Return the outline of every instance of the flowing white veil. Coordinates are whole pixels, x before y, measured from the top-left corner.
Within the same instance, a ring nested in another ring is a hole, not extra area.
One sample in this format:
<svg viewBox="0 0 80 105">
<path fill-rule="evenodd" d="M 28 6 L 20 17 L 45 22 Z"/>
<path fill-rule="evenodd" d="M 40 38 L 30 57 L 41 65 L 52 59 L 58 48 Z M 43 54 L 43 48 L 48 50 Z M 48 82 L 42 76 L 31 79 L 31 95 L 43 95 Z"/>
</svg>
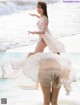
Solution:
<svg viewBox="0 0 80 105">
<path fill-rule="evenodd" d="M 0 54 L 2 61 L 1 59 L 2 64 L 0 66 L 3 73 L 2 78 L 6 78 L 15 79 L 18 86 L 22 87 L 20 88 L 29 89 L 36 89 L 38 88 L 38 84 L 39 80 L 38 77 L 40 66 L 40 62 L 43 58 L 45 61 L 44 63 L 43 61 L 44 67 L 45 68 L 46 66 L 49 70 L 51 68 L 55 68 L 52 66 L 55 66 L 55 62 L 58 65 L 59 64 L 61 68 L 61 82 L 64 86 L 65 89 L 68 95 L 71 90 L 70 87 L 72 82 L 74 81 L 75 77 L 75 73 L 74 69 L 69 60 L 64 57 L 64 58 L 60 55 L 55 54 L 51 53 L 37 53 L 33 55 L 29 56 L 31 57 L 27 57 L 23 56 L 26 54 L 21 54 L 15 53 L 17 54 L 11 53 L 13 54 L 7 53 L 0 53 Z M 56 72 L 52 69 L 52 74 L 53 74 Z M 50 71 L 47 71 L 48 74 L 50 74 Z M 69 70 L 69 74 L 67 75 L 67 73 Z M 42 72 L 46 71 L 45 70 L 44 68 L 43 71 Z M 56 66 L 57 67 L 59 68 L 59 66 Z M 51 61 L 52 59 L 53 63 Z M 67 79 L 65 77 L 67 76 Z M 50 65 L 51 63 L 51 67 Z M 45 74 L 44 76 L 46 76 Z M 65 74 L 66 76 L 64 76 Z"/>
</svg>

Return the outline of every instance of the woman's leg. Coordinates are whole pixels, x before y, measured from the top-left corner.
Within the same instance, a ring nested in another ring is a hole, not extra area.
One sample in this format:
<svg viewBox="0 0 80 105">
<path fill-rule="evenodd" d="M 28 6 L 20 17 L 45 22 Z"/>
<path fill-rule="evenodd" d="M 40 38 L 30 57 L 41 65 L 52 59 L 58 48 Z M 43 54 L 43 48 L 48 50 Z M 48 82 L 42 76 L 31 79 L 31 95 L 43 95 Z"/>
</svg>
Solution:
<svg viewBox="0 0 80 105">
<path fill-rule="evenodd" d="M 50 87 L 48 86 L 46 86 L 41 83 L 40 82 L 41 88 L 43 93 L 44 103 L 43 105 L 50 105 Z"/>
<path fill-rule="evenodd" d="M 58 105 L 58 99 L 60 88 L 61 87 L 57 88 L 52 87 L 52 95 L 51 104 L 54 105 Z"/>
<path fill-rule="evenodd" d="M 54 90 L 53 87 L 51 87 L 50 92 L 50 102 L 51 100 L 52 101 L 52 97 L 53 91 Z M 58 55 L 61 55 L 59 54 L 61 53 L 57 52 Z M 51 102 L 51 103 L 52 103 L 52 102 Z"/>
<path fill-rule="evenodd" d="M 38 52 L 43 52 L 44 50 L 44 49 L 47 45 L 43 39 L 38 42 L 34 52 L 29 53 L 28 56 L 32 55 Z"/>
<path fill-rule="evenodd" d="M 29 56 L 34 54 L 38 52 L 43 52 L 44 49 L 47 45 L 43 39 L 40 39 L 42 40 L 38 40 L 40 41 L 38 42 L 34 52 L 29 53 L 28 56 L 29 58 Z M 34 89 L 38 89 L 38 81 L 36 84 L 36 88 L 34 88 Z M 32 88 L 33 89 L 33 85 Z M 30 85 L 30 87 L 31 87 L 31 86 Z"/>
</svg>

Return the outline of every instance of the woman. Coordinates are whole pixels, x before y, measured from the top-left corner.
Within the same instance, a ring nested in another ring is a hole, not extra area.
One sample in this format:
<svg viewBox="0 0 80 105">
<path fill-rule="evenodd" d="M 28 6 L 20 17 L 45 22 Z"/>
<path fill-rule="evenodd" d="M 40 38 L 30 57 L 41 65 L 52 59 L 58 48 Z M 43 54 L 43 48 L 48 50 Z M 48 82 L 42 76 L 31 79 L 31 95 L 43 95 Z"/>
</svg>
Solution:
<svg viewBox="0 0 80 105">
<path fill-rule="evenodd" d="M 29 53 L 28 56 L 29 56 L 38 52 L 43 52 L 44 48 L 47 46 L 48 46 L 50 50 L 54 53 L 60 54 L 60 53 L 65 51 L 65 49 L 62 43 L 55 39 L 51 33 L 50 32 L 48 28 L 48 23 L 49 25 L 47 10 L 47 6 L 45 2 L 38 2 L 37 7 L 37 12 L 38 12 L 40 16 L 39 16 L 35 14 L 31 14 L 29 15 L 34 16 L 40 19 L 38 20 L 37 25 L 39 30 L 37 31 L 29 31 L 29 34 L 37 35 L 35 34 L 39 35 L 39 41 L 34 52 L 33 53 Z M 53 95 L 55 102 L 57 102 L 59 91 L 60 88 L 55 89 L 57 88 L 50 89 L 49 86 L 48 88 L 47 86 L 45 91 L 45 86 L 41 85 L 43 91 L 44 97 L 49 96 L 45 94 L 47 90 L 51 91 L 51 98 L 53 94 L 52 95 L 53 91 L 55 95 L 56 94 L 54 97 Z M 38 84 L 37 82 L 36 88 L 38 88 Z M 47 99 L 46 97 L 45 99 Z"/>
<path fill-rule="evenodd" d="M 13 63 L 11 64 L 13 69 L 18 69 L 18 67 L 20 68 L 22 68 L 22 72 L 23 71 L 25 75 L 30 77 L 33 76 L 33 80 L 38 80 L 35 82 L 40 82 L 41 87 L 42 89 L 44 100 L 44 105 L 49 105 L 51 101 L 52 105 L 57 105 L 59 91 L 61 86 L 60 79 L 59 80 L 60 76 L 63 80 L 64 77 L 66 81 L 67 78 L 62 74 L 64 74 L 69 70 L 65 70 L 65 71 L 60 68 L 61 67 L 63 67 L 63 63 L 61 59 L 59 59 L 60 63 L 59 61 L 58 63 L 58 58 L 61 56 L 57 54 L 59 54 L 60 54 L 60 53 L 65 51 L 63 44 L 54 38 L 52 34 L 50 32 L 48 28 L 48 22 L 49 24 L 47 12 L 47 7 L 46 3 L 42 2 L 38 2 L 37 9 L 37 10 L 40 15 L 41 16 L 39 16 L 35 14 L 30 14 L 31 16 L 35 16 L 39 18 L 39 20 L 37 24 L 39 30 L 34 32 L 30 31 L 29 30 L 29 34 L 31 34 L 35 35 L 35 34 L 39 35 L 39 39 L 40 39 L 38 43 L 34 53 L 29 53 L 28 58 L 24 61 L 19 63 L 19 64 L 17 68 L 15 64 L 16 63 Z M 42 54 L 34 54 L 38 52 L 43 52 L 43 51 L 46 46 L 50 47 L 49 48 L 53 53 L 51 54 L 49 53 L 45 54 L 41 53 Z M 49 75 L 45 75 L 47 72 L 47 71 L 43 73 L 40 71 L 45 71 L 44 67 L 46 67 L 46 65 L 51 66 L 47 68 L 46 69 L 50 72 L 47 73 L 51 73 L 50 74 L 48 79 L 48 76 Z M 34 75 L 32 75 L 33 71 L 35 72 L 36 76 Z M 69 77 L 69 73 L 67 72 L 67 76 L 66 77 Z M 52 59 L 53 57 L 52 63 L 50 59 Z M 52 73 L 49 71 L 52 69 Z M 66 64 L 68 65 L 64 68 L 66 68 L 69 64 Z M 51 75 L 53 73 L 55 75 Z M 54 53 L 56 53 L 56 54 L 52 54 Z M 38 70 L 39 72 L 39 73 L 37 72 Z M 48 55 L 48 60 L 47 58 Z M 6 70 L 6 65 L 5 68 Z M 37 78 L 35 77 L 38 76 Z M 46 77 L 45 78 L 44 78 L 42 77 Z M 54 64 L 54 68 L 53 66 Z M 40 65 L 40 69 L 39 67 Z M 35 55 L 32 55 L 33 54 Z M 30 56 L 31 55 L 33 56 Z M 46 62 L 47 61 L 49 62 Z M 50 65 L 51 64 L 53 65 Z M 30 74 L 31 73 L 31 76 Z M 49 83 L 46 83 L 47 82 Z"/>
<path fill-rule="evenodd" d="M 56 53 L 51 53 L 47 52 L 49 53 L 38 53 L 34 54 L 29 57 L 17 62 L 13 61 L 15 62 L 10 61 L 9 64 L 5 63 L 7 64 L 3 65 L 3 68 L 5 72 L 8 67 L 9 71 L 11 70 L 11 66 L 14 72 L 15 70 L 15 74 L 20 70 L 22 71 L 21 75 L 25 75 L 26 77 L 31 79 L 36 82 L 40 83 L 41 87 L 43 93 L 44 103 L 43 105 L 50 105 L 50 102 L 53 105 L 58 105 L 58 97 L 60 88 L 63 83 L 63 85 L 68 95 L 71 90 L 70 84 L 74 81 L 75 77 L 74 67 L 71 63 L 70 60 L 65 57 L 61 56 L 63 55 L 54 54 Z M 25 88 L 26 87 L 21 85 L 21 87 Z M 23 79 L 22 77 L 21 79 Z M 51 90 L 52 88 L 52 92 Z"/>
<path fill-rule="evenodd" d="M 37 10 L 40 15 L 41 16 L 39 16 L 35 14 L 31 14 L 29 15 L 34 16 L 40 19 L 38 20 L 37 25 L 39 30 L 37 31 L 29 31 L 28 30 L 29 34 L 37 35 L 35 34 L 39 35 L 39 41 L 36 48 L 34 52 L 29 54 L 28 56 L 33 54 L 37 52 L 43 52 L 44 48 L 47 46 L 48 46 L 50 50 L 54 53 L 60 53 L 65 51 L 65 49 L 62 43 L 55 39 L 51 33 L 50 32 L 48 28 L 48 23 L 49 25 L 47 10 L 47 6 L 45 2 L 38 2 L 37 6 Z"/>
<path fill-rule="evenodd" d="M 39 41 L 34 52 L 33 53 L 29 53 L 28 56 L 29 56 L 38 52 L 43 52 L 44 48 L 47 46 L 48 46 L 50 50 L 54 53 L 60 54 L 60 53 L 65 51 L 65 49 L 62 43 L 55 39 L 51 33 L 50 32 L 48 28 L 48 23 L 49 25 L 47 10 L 47 6 L 45 2 L 38 2 L 37 7 L 37 11 L 39 14 L 39 16 L 35 14 L 31 14 L 29 15 L 34 16 L 38 18 L 39 18 L 38 23 L 37 21 L 38 31 L 29 31 L 29 34 L 37 35 L 35 34 L 39 35 Z M 57 101 L 59 90 L 60 88 L 55 89 L 55 88 L 51 89 L 52 90 L 48 89 L 51 91 L 51 96 L 52 98 L 52 93 L 55 92 L 56 96 L 54 98 L 57 103 Z M 41 84 L 42 90 L 44 90 L 43 93 L 47 93 L 45 91 L 45 86 L 42 86 Z M 36 88 L 38 88 L 38 84 L 37 82 Z M 48 95 L 44 94 L 46 98 L 46 96 Z"/>
</svg>

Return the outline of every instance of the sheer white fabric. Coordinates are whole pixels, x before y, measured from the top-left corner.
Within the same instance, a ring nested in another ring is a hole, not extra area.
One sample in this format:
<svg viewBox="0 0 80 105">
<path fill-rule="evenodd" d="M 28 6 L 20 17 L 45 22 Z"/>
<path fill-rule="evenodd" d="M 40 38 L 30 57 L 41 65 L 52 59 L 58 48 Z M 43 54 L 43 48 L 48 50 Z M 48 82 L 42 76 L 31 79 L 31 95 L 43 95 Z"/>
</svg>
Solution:
<svg viewBox="0 0 80 105">
<path fill-rule="evenodd" d="M 71 90 L 71 84 L 75 79 L 75 71 L 72 64 L 71 63 L 68 59 L 60 55 L 59 55 L 52 53 L 37 53 L 33 55 L 32 55 L 29 57 L 22 60 L 16 61 L 11 61 L 10 59 L 10 62 L 4 64 L 3 67 L 3 68 L 5 72 L 7 68 L 9 72 L 10 71 L 12 67 L 13 71 L 13 74 L 12 72 L 10 76 L 10 74 L 5 74 L 5 77 L 8 78 L 18 78 L 18 76 L 23 75 L 24 75 L 28 78 L 32 79 L 32 81 L 42 83 L 47 86 L 51 86 L 51 82 L 52 84 L 52 86 L 56 88 L 60 87 L 63 84 L 64 87 L 66 92 L 67 92 L 68 95 Z"/>
<path fill-rule="evenodd" d="M 52 86 L 57 88 L 58 87 L 62 85 L 60 84 L 63 84 L 67 93 L 71 92 L 70 91 L 70 88 L 71 84 L 73 81 L 75 77 L 75 73 L 73 69 L 74 69 L 69 60 L 65 58 L 64 58 L 60 55 L 54 54 L 57 53 L 65 52 L 65 50 L 64 46 L 61 42 L 54 38 L 54 37 L 50 32 L 47 25 L 48 23 L 48 21 L 46 17 L 44 16 L 40 18 L 37 24 L 38 26 L 39 31 L 43 31 L 46 33 L 43 35 L 39 35 L 41 39 L 42 38 L 45 41 L 49 48 L 52 52 L 53 53 L 38 53 L 33 55 L 29 57 L 27 57 L 22 60 L 22 59 L 17 60 L 17 59 L 16 57 L 16 61 L 12 59 L 13 60 L 8 60 L 8 62 L 3 64 L 2 66 L 1 64 L 1 68 L 3 72 L 4 70 L 4 74 L 3 77 L 6 78 L 17 78 L 17 79 L 23 75 L 24 76 L 28 78 L 29 78 L 35 82 L 43 83 L 45 85 L 50 86 L 52 82 Z M 26 83 L 27 85 L 27 82 Z"/>
<path fill-rule="evenodd" d="M 42 31 L 46 33 L 38 36 L 40 36 L 40 38 L 43 38 L 50 50 L 54 53 L 61 52 L 59 53 L 64 52 L 65 52 L 65 48 L 63 44 L 58 40 L 55 38 L 53 34 L 51 34 L 50 30 L 48 28 L 48 20 L 46 16 L 44 16 L 40 18 L 37 24 L 38 26 L 39 31 Z"/>
</svg>

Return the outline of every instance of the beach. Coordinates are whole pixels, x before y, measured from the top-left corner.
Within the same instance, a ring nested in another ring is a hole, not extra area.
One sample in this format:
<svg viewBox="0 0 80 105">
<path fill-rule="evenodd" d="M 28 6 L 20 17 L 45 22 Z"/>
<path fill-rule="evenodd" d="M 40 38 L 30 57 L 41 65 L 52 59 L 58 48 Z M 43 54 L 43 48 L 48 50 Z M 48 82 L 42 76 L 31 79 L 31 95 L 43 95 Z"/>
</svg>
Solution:
<svg viewBox="0 0 80 105">
<path fill-rule="evenodd" d="M 0 86 L 1 84 L 0 91 L 0 98 L 6 98 L 7 100 L 7 105 L 43 105 L 43 97 L 42 92 L 40 86 L 39 86 L 37 90 L 30 90 L 26 89 L 27 84 L 26 84 L 24 80 L 23 84 L 25 84 L 21 87 L 17 84 L 16 83 L 14 80 L 10 79 L 3 79 L 1 80 L 0 78 Z M 80 94 L 80 87 L 79 89 L 80 85 L 80 82 L 79 81 L 77 82 L 72 84 L 72 90 L 70 94 L 70 95 L 67 96 L 65 91 L 63 87 L 62 86 L 60 92 L 59 97 L 59 102 L 58 100 L 59 105 L 80 105 L 80 98 L 79 100 Z"/>
<path fill-rule="evenodd" d="M 59 42 L 60 40 L 64 45 L 65 47 L 66 53 L 80 53 L 80 35 L 74 35 L 76 36 L 71 36 L 60 38 Z M 34 52 L 34 50 L 36 46 L 37 42 L 35 44 L 28 46 L 27 46 L 16 48 L 10 49 L 6 51 L 8 52 L 26 52 L 26 54 L 30 52 Z M 49 48 L 47 46 L 44 50 L 44 52 L 49 52 Z"/>
<path fill-rule="evenodd" d="M 38 19 L 36 17 L 32 17 L 28 14 L 31 13 L 37 13 L 36 8 L 35 6 L 35 9 L 31 10 L 18 11 L 9 15 L 4 15 L 0 16 L 0 51 L 9 51 L 9 49 L 11 49 L 15 50 L 15 48 L 26 47 L 24 46 L 28 47 L 37 43 L 38 41 L 38 36 L 36 35 L 28 35 L 28 31 L 35 31 L 37 30 L 37 26 L 36 26 Z M 80 33 L 80 28 L 79 30 L 80 24 L 80 11 L 79 13 L 80 4 L 78 3 L 68 4 L 70 3 L 55 3 L 53 4 L 49 4 L 48 7 L 49 23 L 49 28 L 54 37 L 62 41 L 65 46 L 65 48 L 68 44 L 67 42 L 68 38 L 71 39 L 70 46 L 73 47 L 71 44 L 72 44 L 75 39 L 78 40 Z M 75 47 L 79 42 L 79 40 L 77 44 L 75 41 Z M 66 42 L 64 41 L 65 39 L 66 41 Z M 29 51 L 30 50 L 26 51 L 29 52 Z M 67 37 L 70 36 L 72 37 Z M 5 33 L 4 31 L 5 29 Z M 77 48 L 76 46 L 75 48 Z M 70 50 L 69 52 L 71 52 Z M 76 52 L 76 49 L 75 50 Z"/>
<path fill-rule="evenodd" d="M 49 27 L 51 31 L 52 34 L 60 41 L 64 44 L 66 52 L 67 53 L 62 55 L 67 56 L 72 60 L 73 63 L 77 65 L 78 69 L 76 72 L 77 74 L 77 81 L 74 81 L 71 86 L 72 86 L 72 90 L 69 96 L 68 94 L 68 97 L 62 85 L 61 90 L 59 96 L 59 105 L 80 105 L 80 98 L 79 100 L 80 94 L 80 69 L 79 71 L 80 65 L 80 9 L 80 4 L 76 3 L 70 4 L 59 3 L 58 5 L 57 3 L 53 5 L 51 4 L 48 5 L 49 19 Z M 34 52 L 36 45 L 38 41 L 38 37 L 37 35 L 33 36 L 34 35 L 28 35 L 28 31 L 31 30 L 31 31 L 36 30 L 37 30 L 36 23 L 37 23 L 37 19 L 34 17 L 32 17 L 28 14 L 31 13 L 35 13 L 37 12 L 35 8 L 34 10 L 27 10 L 21 11 L 7 15 L 0 16 L 0 30 L 1 28 L 0 35 L 0 51 L 3 52 L 3 57 L 1 54 L 0 64 L 7 62 L 9 58 L 12 59 L 24 59 L 27 55 L 30 52 Z M 43 97 L 41 89 L 39 84 L 39 88 L 36 90 L 30 90 L 26 89 L 26 87 L 29 81 L 34 87 L 35 83 L 33 81 L 29 80 L 22 75 L 15 79 L 2 79 L 2 72 L 0 67 L 0 98 L 7 98 L 7 105 L 43 105 Z M 49 48 L 47 46 L 44 51 L 45 52 L 49 52 Z M 0 100 L 0 104 L 1 104 L 1 100 Z M 6 72 L 11 72 L 9 71 L 8 71 Z M 33 28 L 34 26 L 34 30 Z"/>
</svg>

